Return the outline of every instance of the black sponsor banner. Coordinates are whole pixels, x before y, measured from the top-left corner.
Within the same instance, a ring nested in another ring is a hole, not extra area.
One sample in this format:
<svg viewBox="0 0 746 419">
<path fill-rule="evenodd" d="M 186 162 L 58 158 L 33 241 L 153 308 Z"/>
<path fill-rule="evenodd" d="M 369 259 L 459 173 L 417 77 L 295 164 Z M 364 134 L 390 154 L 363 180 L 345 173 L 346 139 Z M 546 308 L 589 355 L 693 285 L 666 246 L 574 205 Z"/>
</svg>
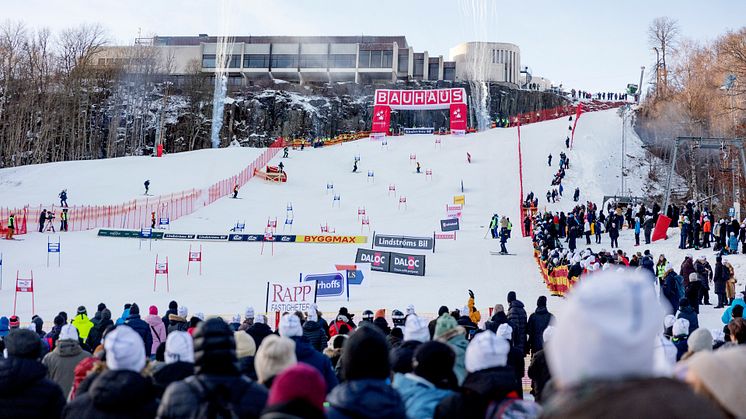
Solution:
<svg viewBox="0 0 746 419">
<path fill-rule="evenodd" d="M 195 234 L 190 234 L 170 233 L 164 233 L 163 235 L 163 239 L 184 240 L 194 240 L 195 238 Z"/>
<path fill-rule="evenodd" d="M 274 241 L 277 242 L 295 242 L 296 240 L 296 236 L 294 235 L 275 235 L 274 237 Z"/>
<path fill-rule="evenodd" d="M 196 240 L 213 241 L 224 241 L 228 240 L 229 235 L 218 235 L 206 234 L 202 235 L 198 234 L 196 236 Z"/>
<path fill-rule="evenodd" d="M 369 263 L 372 271 L 389 272 L 389 268 L 390 252 L 380 251 L 358 248 L 356 258 L 356 263 Z"/>
<path fill-rule="evenodd" d="M 133 238 L 141 238 L 141 231 L 137 230 L 110 229 L 99 229 L 98 236 L 105 237 Z M 162 239 L 164 233 L 155 231 L 151 231 L 152 239 Z"/>
<path fill-rule="evenodd" d="M 391 252 L 390 255 L 390 272 L 395 273 L 411 275 L 424 276 L 425 274 L 425 255 L 414 255 Z"/>
<path fill-rule="evenodd" d="M 227 236 L 227 241 L 237 241 L 260 242 L 265 241 L 263 234 L 231 234 Z M 296 241 L 296 235 L 275 235 L 273 241 L 280 242 L 291 243 Z"/>
<path fill-rule="evenodd" d="M 423 276 L 425 275 L 425 263 L 426 259 L 424 255 L 414 255 L 358 248 L 356 258 L 356 263 L 369 263 L 372 271 L 387 272 L 401 274 Z"/>
<path fill-rule="evenodd" d="M 441 231 L 446 232 L 452 231 L 456 231 L 460 229 L 459 223 L 459 219 L 457 218 L 448 218 L 450 219 L 446 219 L 440 220 L 441 227 Z"/>
<path fill-rule="evenodd" d="M 419 237 L 401 236 L 383 235 L 375 234 L 373 240 L 373 247 L 398 248 L 420 250 L 432 250 L 434 245 L 434 241 L 433 237 Z"/>
</svg>

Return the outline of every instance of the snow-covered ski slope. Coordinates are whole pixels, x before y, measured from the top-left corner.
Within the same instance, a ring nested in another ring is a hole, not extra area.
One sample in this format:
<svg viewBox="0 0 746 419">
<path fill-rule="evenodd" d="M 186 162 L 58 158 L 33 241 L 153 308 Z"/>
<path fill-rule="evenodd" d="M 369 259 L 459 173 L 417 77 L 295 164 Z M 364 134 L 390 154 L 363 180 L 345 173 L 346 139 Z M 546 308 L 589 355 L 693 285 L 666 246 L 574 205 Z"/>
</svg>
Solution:
<svg viewBox="0 0 746 419">
<path fill-rule="evenodd" d="M 59 203 L 57 196 L 61 190 L 68 189 L 68 205 L 87 205 L 118 204 L 143 197 L 145 180 L 150 180 L 150 195 L 164 195 L 208 186 L 219 180 L 235 175 L 262 153 L 263 149 L 230 147 L 225 149 L 209 149 L 166 155 L 161 158 L 138 156 L 88 161 L 72 161 L 24 166 L 0 170 L 0 207 L 20 208 L 27 204 L 33 205 Z"/>
<path fill-rule="evenodd" d="M 548 295 L 534 262 L 530 240 L 520 237 L 517 129 L 495 129 L 462 137 L 419 135 L 389 138 L 387 148 L 378 140 L 362 140 L 328 148 L 291 151 L 289 159 L 274 158 L 272 165 L 283 161 L 289 178 L 286 184 L 266 183 L 256 177 L 241 189 L 238 200 L 226 198 L 172 223 L 172 232 L 226 233 L 237 221 L 246 222 L 246 232 L 262 234 L 269 218 L 278 218 L 278 234 L 282 233 L 288 202 L 294 207 L 292 234 L 320 234 L 320 225 L 327 225 L 341 235 L 361 235 L 358 209 L 364 206 L 372 229 L 380 234 L 431 236 L 445 216 L 445 205 L 461 194 L 462 180 L 466 204 L 456 241 L 438 241 L 435 253 L 400 250 L 427 255 L 425 277 L 368 272 L 361 286 L 351 286 L 349 303 L 341 299 L 318 299 L 322 311 L 331 312 L 343 304 L 353 311 L 382 308 L 403 310 L 410 303 L 421 313 L 434 313 L 441 304 L 457 308 L 466 304 L 468 288 L 475 292 L 477 305 L 486 319 L 488 306 L 505 302 L 507 291 L 514 290 L 531 311 L 538 295 Z M 34 270 L 37 310 L 47 321 L 60 310 L 73 310 L 81 303 L 90 309 L 103 300 L 119 315 L 124 302 L 165 307 L 173 298 L 193 312 L 227 315 L 239 313 L 250 305 L 263 312 L 267 281 L 298 281 L 299 274 L 334 272 L 334 264 L 353 264 L 357 246 L 338 244 L 276 243 L 273 257 L 269 245 L 260 256 L 260 244 L 243 242 L 201 243 L 204 254 L 203 275 L 186 274 L 189 242 L 154 242 L 151 252 L 146 242 L 140 251 L 138 239 L 100 238 L 94 231 L 62 234 L 62 266 L 46 267 L 46 235 L 31 233 L 14 242 L 0 241 L 4 268 L 0 304 L 3 314 L 13 309 L 13 281 L 18 268 L 23 276 Z M 582 199 L 600 200 L 602 194 L 615 194 L 617 169 L 613 164 L 621 132 L 621 121 L 615 110 L 584 114 L 577 126 L 575 148 L 570 154 L 571 164 L 565 187 L 570 195 L 577 181 L 583 192 Z M 525 192 L 546 193 L 569 124 L 565 118 L 521 127 Z M 191 154 L 195 158 L 168 170 L 169 177 L 189 176 L 194 179 L 203 166 L 221 167 L 221 172 L 203 174 L 199 181 L 207 185 L 236 172 L 262 150 L 230 149 Z M 108 161 L 67 163 L 81 183 L 70 179 L 61 186 L 35 178 L 35 166 L 13 170 L 24 175 L 23 180 L 8 170 L 0 171 L 5 183 L 35 182 L 34 191 L 15 190 L 21 201 L 34 203 L 34 197 L 54 196 L 63 185 L 75 192 L 98 175 Z M 493 213 L 509 216 L 515 228 L 507 249 L 518 256 L 489 255 L 500 246 L 496 240 L 485 239 L 489 220 Z M 155 256 L 170 261 L 170 293 L 166 292 L 165 281 L 159 277 L 156 292 L 152 291 Z M 24 322 L 31 318 L 30 296 L 20 294 L 18 311 Z M 549 311 L 561 312 L 562 299 L 550 298 Z M 676 244 L 670 242 L 650 247 L 655 254 Z M 548 152 L 555 154 L 552 171 L 545 165 Z M 131 194 L 137 193 L 143 176 L 136 176 Z M 351 173 L 354 157 L 359 156 L 358 173 Z M 421 164 L 421 174 L 416 174 L 412 153 Z M 143 164 L 154 165 L 167 160 L 143 159 Z M 406 208 L 398 208 L 401 195 L 407 198 Z M 340 207 L 332 205 L 335 193 L 340 196 Z M 396 185 L 396 197 L 388 192 L 389 185 Z M 130 172 L 143 172 L 145 168 L 131 167 Z M 472 155 L 472 164 L 466 162 L 466 152 Z M 436 147 L 435 138 L 440 138 L 443 144 Z M 111 199 L 94 196 L 91 201 Z M 432 169 L 432 180 L 424 173 Z M 327 183 L 335 187 L 327 194 Z M 624 232 L 620 242 L 628 243 Z"/>
</svg>

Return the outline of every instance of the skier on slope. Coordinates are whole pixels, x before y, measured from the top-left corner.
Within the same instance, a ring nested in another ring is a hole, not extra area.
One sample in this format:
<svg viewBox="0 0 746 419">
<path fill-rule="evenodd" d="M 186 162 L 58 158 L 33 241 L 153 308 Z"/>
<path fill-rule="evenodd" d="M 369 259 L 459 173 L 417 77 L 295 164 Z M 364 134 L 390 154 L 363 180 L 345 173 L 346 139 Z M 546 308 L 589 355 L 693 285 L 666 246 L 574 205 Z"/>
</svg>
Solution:
<svg viewBox="0 0 746 419">
<path fill-rule="evenodd" d="M 67 201 L 67 193 L 66 189 L 63 189 L 59 194 L 60 202 L 60 206 L 65 207 L 67 207 L 68 206 Z"/>
<path fill-rule="evenodd" d="M 419 162 L 417 162 L 416 165 L 416 171 L 417 173 L 421 173 L 420 171 L 421 167 Z"/>
<path fill-rule="evenodd" d="M 236 199 L 239 191 L 239 187 L 238 184 L 235 184 L 233 190 L 233 198 Z"/>
<path fill-rule="evenodd" d="M 283 153 L 283 158 L 288 158 L 289 156 L 289 151 L 287 145 L 285 148 L 284 146 Z"/>
<path fill-rule="evenodd" d="M 39 217 L 39 231 L 40 233 L 44 231 L 44 224 L 45 226 L 47 216 L 46 215 L 47 212 L 46 209 L 43 209 Z"/>
<path fill-rule="evenodd" d="M 506 243 L 509 237 L 509 232 L 506 226 L 500 229 L 500 243 L 501 247 L 500 254 L 508 254 L 507 248 L 506 247 Z"/>
<path fill-rule="evenodd" d="M 15 229 L 15 214 L 11 213 L 8 219 L 7 225 L 7 229 L 5 239 L 8 240 L 13 240 L 13 237 Z"/>
<path fill-rule="evenodd" d="M 153 212 L 151 212 L 151 228 L 153 228 L 154 230 L 156 223 L 156 214 L 153 210 Z"/>
<path fill-rule="evenodd" d="M 579 186 L 578 188 L 577 186 L 574 192 L 573 200 L 576 202 L 580 201 L 579 200 L 580 192 Z"/>
<path fill-rule="evenodd" d="M 357 172 L 358 168 L 357 164 L 357 160 L 355 160 L 353 164 L 353 167 L 352 172 L 355 173 Z"/>
<path fill-rule="evenodd" d="M 497 226 L 498 222 L 498 218 L 497 214 L 493 214 L 493 216 L 490 222 L 490 224 L 489 228 L 491 232 L 491 235 L 493 239 L 497 238 L 498 234 Z"/>
<path fill-rule="evenodd" d="M 284 173 L 284 165 L 281 161 L 278 166 L 279 170 L 280 173 Z"/>
<path fill-rule="evenodd" d="M 149 191 L 150 181 L 148 180 L 147 179 L 144 183 L 145 191 L 145 195 L 147 195 Z"/>
<path fill-rule="evenodd" d="M 552 160 L 552 156 L 551 152 L 548 156 L 548 166 L 551 167 Z"/>
<path fill-rule="evenodd" d="M 570 137 L 569 136 L 567 137 L 566 138 L 565 142 L 566 148 L 570 149 L 569 148 Z"/>
</svg>

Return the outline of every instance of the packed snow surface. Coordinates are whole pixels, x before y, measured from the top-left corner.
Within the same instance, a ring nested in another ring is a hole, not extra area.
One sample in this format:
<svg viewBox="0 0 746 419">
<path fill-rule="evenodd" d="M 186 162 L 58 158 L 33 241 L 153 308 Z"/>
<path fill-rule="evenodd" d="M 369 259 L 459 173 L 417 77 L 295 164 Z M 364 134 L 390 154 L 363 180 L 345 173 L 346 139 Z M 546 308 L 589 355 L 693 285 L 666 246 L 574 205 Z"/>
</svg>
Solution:
<svg viewBox="0 0 746 419">
<path fill-rule="evenodd" d="M 490 307 L 497 303 L 506 304 L 506 294 L 513 289 L 531 312 L 539 295 L 549 295 L 533 258 L 530 239 L 520 237 L 517 129 L 495 129 L 463 137 L 416 135 L 388 138 L 386 147 L 381 140 L 365 140 L 319 149 L 291 150 L 289 159 L 281 159 L 282 152 L 271 164 L 284 163 L 289 182 L 277 185 L 254 178 L 240 190 L 239 199 L 224 198 L 172 223 L 171 232 L 225 233 L 237 222 L 246 222 L 246 233 L 262 234 L 269 218 L 278 220 L 278 234 L 282 234 L 288 202 L 293 206 L 292 234 L 319 234 L 322 224 L 342 235 L 361 235 L 358 210 L 364 207 L 372 228 L 361 230 L 363 235 L 382 234 L 432 237 L 454 196 L 464 194 L 466 203 L 456 241 L 438 240 L 435 252 L 382 249 L 426 255 L 426 276 L 420 277 L 367 271 L 362 285 L 350 287 L 350 298 L 319 298 L 319 308 L 331 317 L 342 304 L 357 313 L 365 309 L 404 309 L 412 303 L 420 314 L 433 315 L 441 304 L 453 309 L 465 306 L 470 288 L 485 321 Z M 225 316 L 242 313 L 248 305 L 264 312 L 267 281 L 297 282 L 300 274 L 335 272 L 335 264 L 353 264 L 358 245 L 340 244 L 275 243 L 273 256 L 269 243 L 260 256 L 261 243 L 161 241 L 141 244 L 137 239 L 96 237 L 96 231 L 61 234 L 61 268 L 53 255 L 47 268 L 47 234 L 31 233 L 14 242 L 0 241 L 4 276 L 0 299 L 3 315 L 12 310 L 16 269 L 25 277 L 33 270 L 36 292 L 36 311 L 48 322 L 61 309 L 69 313 L 84 304 L 91 314 L 99 302 L 105 302 L 118 317 L 125 302 L 136 302 L 142 307 L 157 305 L 162 311 L 172 299 L 194 312 Z M 230 148 L 179 154 L 160 159 L 146 157 L 61 163 L 0 170 L 2 205 L 49 203 L 63 187 L 69 190 L 71 203 L 119 202 L 139 196 L 144 179 L 150 178 L 154 194 L 205 186 L 238 172 L 263 150 Z M 603 195 L 614 195 L 618 189 L 621 120 L 616 110 L 581 115 L 565 183 L 565 203 L 549 205 L 551 210 L 570 210 L 573 188 L 581 188 L 581 200 L 600 202 Z M 542 204 L 563 147 L 569 121 L 564 118 L 521 127 L 525 194 L 533 189 Z M 677 250 L 677 233 L 670 229 L 671 240 L 634 248 L 632 235 L 625 229 L 619 242 L 627 252 L 649 249 L 656 255 L 663 252 L 678 268 L 686 251 Z M 488 222 L 493 214 L 507 215 L 515 226 L 507 249 L 517 255 L 497 256 L 489 253 L 500 248 L 498 241 L 487 238 Z M 153 285 L 156 254 L 161 261 L 168 257 L 170 272 L 170 293 L 160 276 L 154 293 Z M 187 252 L 201 245 L 204 259 L 202 276 L 194 263 L 187 277 Z M 700 322 L 710 328 L 721 327 L 720 312 L 704 306 Z M 32 316 L 30 295 L 18 294 L 18 312 L 24 324 Z M 633 191 L 646 183 L 644 164 L 631 171 L 627 183 Z M 638 138 L 628 136 L 628 154 L 638 159 L 645 155 Z M 745 273 L 742 255 L 729 257 L 740 279 Z M 556 314 L 561 313 L 563 299 L 551 297 L 547 308 Z M 352 173 L 353 160 L 359 156 L 358 173 Z M 607 235 L 596 249 L 609 248 Z M 554 154 L 553 168 L 548 167 L 546 156 Z M 340 196 L 339 205 L 332 205 L 334 195 Z M 421 173 L 415 173 L 416 162 L 421 162 Z M 389 185 L 395 185 L 396 195 L 389 192 Z M 406 207 L 398 201 L 406 196 Z"/>
</svg>

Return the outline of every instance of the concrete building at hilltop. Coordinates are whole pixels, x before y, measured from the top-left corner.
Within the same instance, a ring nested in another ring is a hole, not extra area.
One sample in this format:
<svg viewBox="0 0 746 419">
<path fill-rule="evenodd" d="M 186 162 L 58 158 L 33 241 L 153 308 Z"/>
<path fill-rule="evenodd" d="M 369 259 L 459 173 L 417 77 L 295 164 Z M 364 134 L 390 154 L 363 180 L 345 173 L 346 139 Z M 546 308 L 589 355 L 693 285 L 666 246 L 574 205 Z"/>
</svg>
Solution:
<svg viewBox="0 0 746 419">
<path fill-rule="evenodd" d="M 281 80 L 298 83 L 348 82 L 367 83 L 420 80 L 439 81 L 460 81 L 479 80 L 520 85 L 520 49 L 515 44 L 470 42 L 458 45 L 450 50 L 450 61 L 441 55 L 431 56 L 428 51 L 416 52 L 403 36 L 237 36 L 231 38 L 227 48 L 227 72 L 229 85 L 237 86 L 249 84 L 265 79 Z M 110 46 L 102 48 L 94 57 L 93 64 L 100 67 L 120 65 L 130 72 L 147 71 L 168 75 L 176 79 L 199 73 L 215 73 L 218 52 L 218 37 L 203 34 L 196 36 L 160 36 L 137 40 L 135 46 Z"/>
</svg>

